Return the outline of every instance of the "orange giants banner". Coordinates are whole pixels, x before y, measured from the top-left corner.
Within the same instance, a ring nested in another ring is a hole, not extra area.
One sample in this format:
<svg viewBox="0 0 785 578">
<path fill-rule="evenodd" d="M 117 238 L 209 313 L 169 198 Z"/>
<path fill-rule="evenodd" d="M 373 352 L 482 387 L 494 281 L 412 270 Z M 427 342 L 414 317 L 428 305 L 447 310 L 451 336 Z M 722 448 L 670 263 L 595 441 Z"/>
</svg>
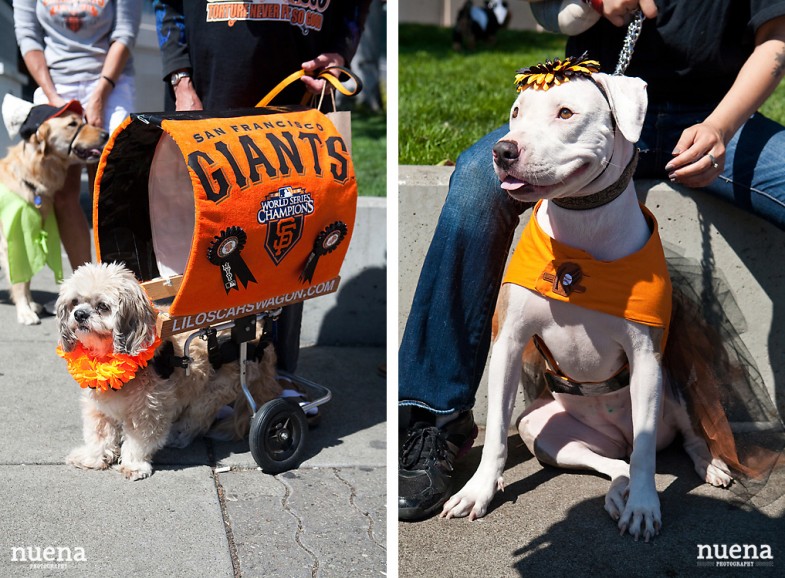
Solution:
<svg viewBox="0 0 785 578">
<path fill-rule="evenodd" d="M 357 191 L 355 175 L 347 145 L 330 120 L 316 109 L 300 107 L 271 107 L 218 112 L 189 112 L 132 115 L 116 130 L 105 149 L 98 170 L 94 200 L 94 233 L 98 260 L 124 262 L 142 281 L 183 276 L 170 310 L 172 316 L 184 316 L 256 303 L 329 282 L 338 276 L 354 226 Z"/>
</svg>

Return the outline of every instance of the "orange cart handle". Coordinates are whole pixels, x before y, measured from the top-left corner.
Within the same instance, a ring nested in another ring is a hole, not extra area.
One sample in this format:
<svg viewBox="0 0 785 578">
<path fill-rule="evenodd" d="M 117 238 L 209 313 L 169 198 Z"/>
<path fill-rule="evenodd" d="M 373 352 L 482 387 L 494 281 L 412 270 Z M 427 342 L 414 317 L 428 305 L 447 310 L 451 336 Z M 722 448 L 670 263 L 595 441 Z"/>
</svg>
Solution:
<svg viewBox="0 0 785 578">
<path fill-rule="evenodd" d="M 340 66 L 331 66 L 320 71 L 315 78 L 320 78 L 326 81 L 342 94 L 349 97 L 354 96 L 362 90 L 362 83 L 358 77 L 347 68 Z M 274 98 L 288 86 L 305 75 L 305 71 L 301 69 L 291 74 L 285 78 L 257 103 L 256 107 L 261 107 L 269 105 Z M 348 88 L 341 82 L 339 78 L 342 73 L 355 82 L 355 88 L 352 90 Z M 312 95 L 306 94 L 303 100 L 302 104 L 307 104 Z M 331 71 L 338 71 L 338 76 L 331 73 Z"/>
</svg>

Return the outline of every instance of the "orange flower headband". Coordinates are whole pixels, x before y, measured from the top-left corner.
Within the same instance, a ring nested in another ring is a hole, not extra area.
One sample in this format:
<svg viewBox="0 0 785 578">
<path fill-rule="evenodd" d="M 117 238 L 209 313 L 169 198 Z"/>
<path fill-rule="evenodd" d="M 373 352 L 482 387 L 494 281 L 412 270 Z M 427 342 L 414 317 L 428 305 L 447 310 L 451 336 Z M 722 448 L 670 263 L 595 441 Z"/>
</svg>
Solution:
<svg viewBox="0 0 785 578">
<path fill-rule="evenodd" d="M 587 58 L 587 52 L 579 57 L 568 57 L 564 59 L 547 60 L 534 66 L 518 70 L 515 77 L 515 83 L 519 92 L 531 87 L 535 89 L 547 91 L 553 86 L 557 86 L 576 77 L 588 77 L 593 73 L 600 72 L 600 62 Z"/>
<path fill-rule="evenodd" d="M 79 384 L 81 388 L 99 389 L 103 391 L 122 389 L 123 385 L 135 377 L 138 370 L 147 366 L 147 362 L 153 357 L 157 348 L 161 343 L 160 338 L 156 337 L 155 341 L 145 350 L 135 356 L 124 354 L 110 354 L 101 358 L 92 357 L 81 343 L 77 343 L 73 351 L 65 352 L 59 345 L 56 349 L 57 354 L 67 361 L 67 368 L 69 372 Z"/>
</svg>

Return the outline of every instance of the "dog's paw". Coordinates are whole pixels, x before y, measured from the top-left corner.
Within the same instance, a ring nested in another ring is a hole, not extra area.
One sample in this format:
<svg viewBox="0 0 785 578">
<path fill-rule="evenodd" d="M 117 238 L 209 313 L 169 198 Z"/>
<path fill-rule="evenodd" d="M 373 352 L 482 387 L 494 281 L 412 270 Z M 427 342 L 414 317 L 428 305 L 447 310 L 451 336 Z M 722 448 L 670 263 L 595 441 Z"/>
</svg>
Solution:
<svg viewBox="0 0 785 578">
<path fill-rule="evenodd" d="M 149 477 L 152 475 L 153 469 L 149 462 L 137 462 L 135 463 L 123 463 L 119 464 L 115 467 L 127 480 L 134 481 L 144 479 Z"/>
<path fill-rule="evenodd" d="M 704 479 L 708 483 L 716 487 L 729 487 L 733 481 L 729 468 L 720 458 L 714 458 L 711 463 L 707 466 Z"/>
<path fill-rule="evenodd" d="M 618 521 L 626 505 L 629 489 L 629 478 L 626 476 L 619 476 L 612 481 L 609 489 L 605 497 L 605 510 L 614 521 Z"/>
<path fill-rule="evenodd" d="M 25 325 L 36 325 L 41 323 L 40 319 L 36 313 L 31 308 L 27 307 L 21 308 L 17 308 L 17 319 L 18 323 Z"/>
<path fill-rule="evenodd" d="M 504 481 L 500 475 L 497 479 L 488 482 L 473 477 L 461 490 L 450 498 L 444 505 L 440 517 L 447 518 L 468 516 L 471 521 L 484 516 L 493 497 L 497 490 L 504 490 Z"/>
<path fill-rule="evenodd" d="M 101 453 L 97 453 L 87 446 L 82 446 L 72 451 L 66 458 L 66 463 L 75 467 L 82 469 L 94 469 L 101 470 L 105 469 L 110 465 L 111 461 L 107 455 Z"/>
<path fill-rule="evenodd" d="M 636 491 L 630 487 L 624 509 L 618 521 L 618 526 L 622 535 L 628 532 L 638 541 L 641 536 L 646 543 L 659 534 L 662 525 L 659 498 L 653 485 L 650 489 Z"/>
</svg>

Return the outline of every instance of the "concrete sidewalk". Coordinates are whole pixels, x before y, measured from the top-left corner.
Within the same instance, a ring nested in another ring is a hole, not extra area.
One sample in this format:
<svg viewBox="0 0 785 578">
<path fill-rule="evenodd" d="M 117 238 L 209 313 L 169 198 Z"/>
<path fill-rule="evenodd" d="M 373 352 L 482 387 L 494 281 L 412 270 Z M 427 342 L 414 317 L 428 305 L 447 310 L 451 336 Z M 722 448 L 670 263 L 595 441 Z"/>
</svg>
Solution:
<svg viewBox="0 0 785 578">
<path fill-rule="evenodd" d="M 333 399 L 322 407 L 322 423 L 308 433 L 305 462 L 296 470 L 275 476 L 263 474 L 252 460 L 247 442 L 231 444 L 199 440 L 184 450 L 162 450 L 156 457 L 155 474 L 145 481 L 127 482 L 116 471 L 80 471 L 64 465 L 64 456 L 82 441 L 79 389 L 54 351 L 58 335 L 54 317 L 44 317 L 40 326 L 18 326 L 4 274 L 0 286 L 0 478 L 3 498 L 0 507 L 0 576 L 303 576 L 382 576 L 386 570 L 385 456 L 386 452 L 385 379 L 376 372 L 386 353 L 383 348 L 309 346 L 302 350 L 299 374 L 332 389 Z M 43 304 L 56 297 L 57 288 L 50 272 L 44 269 L 33 281 L 34 298 Z"/>
<path fill-rule="evenodd" d="M 622 537 L 614 523 L 603 509 L 609 482 L 601 476 L 590 473 L 572 472 L 541 465 L 524 447 L 518 435 L 511 433 L 508 441 L 510 450 L 504 475 L 506 489 L 495 497 L 486 516 L 478 520 L 433 518 L 422 522 L 399 524 L 399 578 L 461 577 L 541 577 L 643 577 L 783 577 L 785 565 L 785 498 L 759 507 L 737 504 L 732 492 L 701 483 L 683 449 L 673 446 L 658 455 L 656 483 L 660 499 L 663 524 L 662 533 L 649 543 L 637 542 L 628 534 Z M 770 546 L 774 560 L 739 560 L 756 563 L 754 567 L 717 567 L 712 560 L 698 560 L 698 544 L 730 548 L 734 544 L 755 546 L 760 557 L 764 545 Z M 462 488 L 479 464 L 483 442 L 481 437 L 465 460 L 458 465 L 456 487 Z"/>
</svg>

